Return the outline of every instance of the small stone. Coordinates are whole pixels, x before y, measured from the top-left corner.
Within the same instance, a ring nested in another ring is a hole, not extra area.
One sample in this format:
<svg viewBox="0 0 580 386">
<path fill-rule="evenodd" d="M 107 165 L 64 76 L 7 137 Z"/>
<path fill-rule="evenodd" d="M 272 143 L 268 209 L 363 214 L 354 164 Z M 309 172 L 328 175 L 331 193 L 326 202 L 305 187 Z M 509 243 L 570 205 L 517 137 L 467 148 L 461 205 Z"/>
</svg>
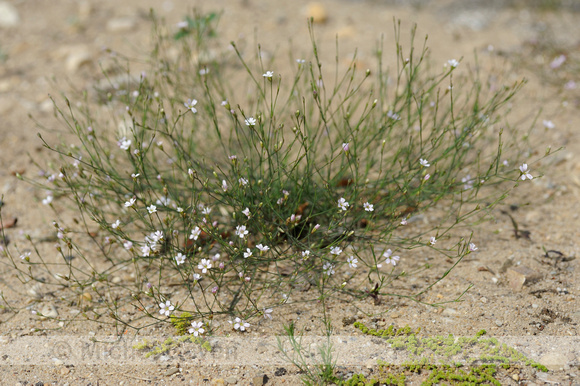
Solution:
<svg viewBox="0 0 580 386">
<path fill-rule="evenodd" d="M 238 382 L 238 378 L 233 376 L 232 376 L 225 378 L 225 383 L 228 384 L 236 384 Z"/>
<path fill-rule="evenodd" d="M 60 372 L 60 375 L 63 376 L 68 375 L 70 373 L 70 369 L 66 367 L 62 367 L 59 372 Z"/>
<path fill-rule="evenodd" d="M 111 282 L 114 284 L 117 284 L 121 282 L 122 280 L 119 276 L 115 276 L 115 278 L 114 276 Z"/>
<path fill-rule="evenodd" d="M 164 355 L 163 355 L 159 357 L 159 361 L 162 362 L 166 362 L 170 360 L 171 359 L 170 356 Z"/>
<path fill-rule="evenodd" d="M 494 322 L 497 327 L 502 327 L 503 323 L 502 321 L 498 320 L 497 320 Z"/>
<path fill-rule="evenodd" d="M 165 376 L 171 376 L 179 372 L 179 368 L 175 367 L 168 369 L 167 372 L 166 371 Z"/>
<path fill-rule="evenodd" d="M 514 381 L 518 382 L 520 378 L 518 374 L 514 374 L 511 376 Z"/>
<path fill-rule="evenodd" d="M 110 32 L 124 32 L 132 30 L 136 25 L 136 20 L 132 17 L 122 17 L 118 18 L 112 19 L 107 22 L 106 29 Z"/>
<path fill-rule="evenodd" d="M 92 300 L 92 295 L 89 293 L 86 292 L 81 295 L 81 300 L 87 302 L 91 302 Z"/>
<path fill-rule="evenodd" d="M 327 14 L 325 7 L 320 3 L 314 2 L 308 5 L 307 10 L 307 15 L 308 19 L 312 18 L 313 22 L 314 23 L 321 24 L 326 22 L 328 17 Z"/>
<path fill-rule="evenodd" d="M 483 297 L 480 299 L 482 303 L 486 304 L 488 301 L 489 300 L 485 297 Z"/>
<path fill-rule="evenodd" d="M 539 307 L 539 305 L 534 303 L 530 306 L 532 306 L 533 309 L 534 307 L 534 309 Z"/>
<path fill-rule="evenodd" d="M 276 376 L 282 376 L 286 374 L 287 372 L 287 370 L 285 368 L 281 367 L 282 368 L 277 368 L 274 374 Z"/>
<path fill-rule="evenodd" d="M 42 308 L 41 313 L 42 314 L 41 319 L 54 318 L 58 317 L 58 312 L 54 305 L 50 304 L 47 304 Z"/>
<path fill-rule="evenodd" d="M 20 20 L 19 14 L 16 8 L 8 2 L 0 2 L 0 28 L 8 28 L 17 26 L 19 24 Z"/>
<path fill-rule="evenodd" d="M 569 361 L 574 359 L 570 355 L 570 357 L 564 353 L 560 352 L 552 352 L 542 356 L 538 361 L 545 366 L 550 370 L 558 370 L 564 367 Z"/>
<path fill-rule="evenodd" d="M 226 384 L 222 378 L 218 378 L 211 381 L 211 385 L 214 386 L 222 386 Z"/>
<path fill-rule="evenodd" d="M 264 385 L 268 378 L 267 377 L 265 374 L 261 374 L 263 375 L 259 375 L 252 378 L 252 382 L 254 386 L 260 386 Z"/>
<path fill-rule="evenodd" d="M 344 317 L 342 320 L 343 327 L 345 327 L 353 324 L 356 322 L 356 318 L 352 316 L 347 316 L 349 317 Z"/>
<path fill-rule="evenodd" d="M 63 365 L 64 363 L 63 361 L 57 358 L 52 358 L 53 364 L 57 366 Z"/>
<path fill-rule="evenodd" d="M 76 72 L 82 67 L 91 63 L 91 55 L 88 49 L 82 48 L 73 51 L 66 57 L 65 67 L 67 71 L 72 72 Z"/>
<path fill-rule="evenodd" d="M 525 284 L 529 284 L 533 283 L 537 281 L 541 278 L 541 275 L 535 271 L 525 266 L 518 266 L 516 267 L 511 267 L 507 269 L 507 277 L 510 288 L 515 291 L 520 291 Z"/>
<path fill-rule="evenodd" d="M 445 308 L 442 313 L 442 315 L 449 316 L 454 316 L 458 314 L 458 311 L 452 308 Z"/>
</svg>

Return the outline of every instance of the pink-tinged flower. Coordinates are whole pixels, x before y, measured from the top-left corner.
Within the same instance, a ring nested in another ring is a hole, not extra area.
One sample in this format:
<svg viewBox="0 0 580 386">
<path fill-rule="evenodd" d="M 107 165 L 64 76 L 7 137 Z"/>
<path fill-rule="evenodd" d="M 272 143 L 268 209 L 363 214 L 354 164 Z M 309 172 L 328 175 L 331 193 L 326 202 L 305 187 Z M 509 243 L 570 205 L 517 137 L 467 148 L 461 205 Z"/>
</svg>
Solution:
<svg viewBox="0 0 580 386">
<path fill-rule="evenodd" d="M 198 240 L 198 239 L 201 234 L 201 230 L 200 228 L 196 226 L 194 229 L 193 228 L 189 237 L 189 239 L 193 239 L 194 241 Z"/>
<path fill-rule="evenodd" d="M 266 245 L 258 244 L 256 247 L 263 253 L 268 251 L 270 248 Z"/>
<path fill-rule="evenodd" d="M 121 225 L 120 220 L 117 219 L 114 223 L 111 224 L 111 227 L 114 229 L 120 228 L 118 227 Z"/>
<path fill-rule="evenodd" d="M 546 129 L 554 129 L 555 127 L 554 123 L 552 121 L 548 120 L 543 120 L 543 124 Z"/>
<path fill-rule="evenodd" d="M 430 178 L 430 174 L 427 173 L 424 177 L 425 182 L 426 181 Z"/>
<path fill-rule="evenodd" d="M 528 166 L 525 162 L 524 164 L 519 167 L 519 169 L 521 172 L 521 179 L 524 180 L 528 179 L 532 181 L 533 177 L 530 173 Z"/>
<path fill-rule="evenodd" d="M 348 152 L 349 150 L 349 143 L 343 143 L 342 146 L 342 148 L 344 152 Z"/>
<path fill-rule="evenodd" d="M 187 109 L 191 110 L 193 114 L 197 113 L 197 109 L 194 107 L 197 103 L 197 100 L 195 99 L 188 99 L 184 104 Z"/>
<path fill-rule="evenodd" d="M 126 250 L 130 250 L 133 246 L 133 243 L 130 241 L 126 240 L 125 242 L 124 240 L 123 246 Z"/>
<path fill-rule="evenodd" d="M 342 249 L 340 247 L 336 246 L 337 247 L 331 247 L 330 249 L 330 253 L 338 256 L 339 255 L 342 253 Z"/>
<path fill-rule="evenodd" d="M 222 180 L 222 188 L 225 193 L 228 189 L 228 186 L 226 181 L 224 180 Z"/>
<path fill-rule="evenodd" d="M 335 273 L 334 266 L 334 265 L 329 262 L 325 262 L 323 266 L 323 270 L 325 275 L 329 276 L 333 275 Z"/>
<path fill-rule="evenodd" d="M 364 204 L 363 202 L 363 206 L 365 210 L 365 211 L 369 212 L 373 212 L 374 210 L 374 205 L 371 204 L 367 202 L 365 202 Z"/>
<path fill-rule="evenodd" d="M 469 250 L 470 252 L 474 252 L 478 250 L 478 249 L 474 243 L 470 243 L 469 246 Z"/>
<path fill-rule="evenodd" d="M 404 226 L 408 224 L 407 218 L 402 218 L 400 224 L 400 225 Z"/>
<path fill-rule="evenodd" d="M 247 247 L 247 251 L 243 253 L 244 258 L 248 258 L 248 257 L 252 256 L 252 252 L 249 247 L 248 249 Z"/>
<path fill-rule="evenodd" d="M 118 145 L 120 149 L 124 150 L 128 150 L 130 147 L 132 143 L 132 141 L 131 140 L 126 138 L 125 136 L 118 141 Z"/>
<path fill-rule="evenodd" d="M 429 161 L 425 159 L 422 159 L 421 157 L 420 161 L 419 161 L 421 166 L 425 167 L 429 167 L 430 165 Z"/>
<path fill-rule="evenodd" d="M 244 214 L 248 219 L 252 216 L 251 215 L 249 208 L 246 207 L 242 212 L 242 214 Z"/>
<path fill-rule="evenodd" d="M 265 319 L 269 319 L 272 320 L 272 315 L 273 309 L 271 308 L 265 309 L 267 308 L 263 309 L 263 315 Z"/>
<path fill-rule="evenodd" d="M 431 245 L 435 245 L 437 241 L 435 237 L 433 235 L 430 239 L 430 243 Z"/>
<path fill-rule="evenodd" d="M 199 322 L 193 321 L 191 324 L 192 327 L 188 330 L 190 334 L 192 334 L 197 337 L 197 336 L 201 335 L 206 331 L 201 327 L 203 326 L 203 322 Z"/>
<path fill-rule="evenodd" d="M 341 211 L 346 211 L 348 209 L 349 205 L 349 204 L 345 199 L 341 197 L 338 201 L 338 207 L 339 207 Z"/>
<path fill-rule="evenodd" d="M 159 313 L 168 317 L 172 313 L 175 308 L 168 299 L 165 303 L 160 303 L 159 305 L 160 309 Z"/>
<path fill-rule="evenodd" d="M 229 321 L 230 324 L 233 324 L 234 329 L 239 331 L 242 332 L 246 331 L 246 329 L 250 327 L 250 324 L 238 317 L 237 317 L 233 320 L 235 321 Z"/>
<path fill-rule="evenodd" d="M 394 255 L 396 256 L 391 255 L 393 254 L 393 251 L 390 249 L 386 249 L 388 250 L 383 253 L 383 257 L 386 258 L 385 263 L 386 264 L 391 264 L 394 266 L 396 266 L 397 262 L 400 260 L 400 256 Z"/>
<path fill-rule="evenodd" d="M 566 60 L 566 56 L 564 55 L 560 55 L 554 59 L 550 64 L 550 68 L 552 69 L 556 69 L 560 67 Z"/>
<path fill-rule="evenodd" d="M 247 230 L 245 225 L 238 225 L 236 228 L 235 234 L 237 235 L 242 239 L 247 235 L 249 234 L 249 231 Z"/>
<path fill-rule="evenodd" d="M 347 258 L 347 263 L 348 263 L 350 268 L 357 268 L 358 260 L 358 259 L 352 256 L 351 256 Z"/>
<path fill-rule="evenodd" d="M 185 263 L 186 256 L 181 253 L 179 253 L 175 256 L 175 260 L 177 265 L 181 265 L 181 264 Z"/>
<path fill-rule="evenodd" d="M 197 268 L 203 271 L 201 272 L 203 273 L 207 273 L 207 270 L 213 267 L 210 260 L 208 259 L 202 259 Z"/>
</svg>

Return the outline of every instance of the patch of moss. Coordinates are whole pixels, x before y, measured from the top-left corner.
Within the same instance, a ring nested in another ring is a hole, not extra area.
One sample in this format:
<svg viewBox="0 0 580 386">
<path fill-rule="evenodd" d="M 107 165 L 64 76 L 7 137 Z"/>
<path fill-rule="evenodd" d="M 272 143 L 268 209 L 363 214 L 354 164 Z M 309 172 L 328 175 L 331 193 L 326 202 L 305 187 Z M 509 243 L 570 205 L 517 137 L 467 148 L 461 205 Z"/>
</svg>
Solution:
<svg viewBox="0 0 580 386">
<path fill-rule="evenodd" d="M 185 336 L 181 336 L 177 339 L 169 338 L 162 342 L 149 342 L 145 340 L 144 342 L 134 345 L 133 348 L 139 350 L 148 350 L 144 357 L 148 358 L 152 356 L 160 355 L 166 353 L 175 348 L 176 348 L 189 341 L 189 342 L 200 345 L 201 348 L 211 353 L 212 348 L 209 342 L 200 337 L 196 337 L 192 335 L 187 335 Z"/>
<path fill-rule="evenodd" d="M 171 315 L 170 320 L 171 324 L 173 325 L 176 330 L 178 335 L 188 335 L 188 330 L 191 326 L 191 322 L 192 322 L 194 318 L 191 314 L 187 312 L 183 312 L 180 316 L 175 315 Z"/>
<path fill-rule="evenodd" d="M 542 371 L 547 371 L 546 367 L 528 358 L 513 348 L 501 343 L 495 338 L 481 338 L 486 334 L 486 330 L 480 330 L 473 338 L 465 337 L 455 338 L 452 334 L 445 336 L 419 337 L 420 328 L 415 332 L 408 326 L 397 330 L 393 325 L 383 330 L 370 329 L 360 322 L 355 322 L 354 326 L 364 334 L 382 338 L 389 344 L 392 349 L 406 351 L 411 356 L 411 361 L 403 363 L 400 367 L 378 361 L 380 376 L 367 381 L 361 374 L 354 375 L 347 384 L 353 385 L 398 384 L 404 384 L 404 372 L 411 373 L 419 373 L 428 372 L 428 377 L 423 385 L 432 385 L 441 383 L 464 384 L 488 384 L 501 385 L 495 377 L 497 370 L 497 364 L 506 369 L 515 364 L 521 364 L 533 367 Z M 469 368 L 462 370 L 463 364 L 456 361 L 452 363 L 453 358 L 464 353 L 467 358 L 471 358 L 467 364 Z M 452 364 L 437 364 L 432 362 L 437 358 Z M 402 370 L 402 373 L 393 374 L 394 369 Z"/>
</svg>

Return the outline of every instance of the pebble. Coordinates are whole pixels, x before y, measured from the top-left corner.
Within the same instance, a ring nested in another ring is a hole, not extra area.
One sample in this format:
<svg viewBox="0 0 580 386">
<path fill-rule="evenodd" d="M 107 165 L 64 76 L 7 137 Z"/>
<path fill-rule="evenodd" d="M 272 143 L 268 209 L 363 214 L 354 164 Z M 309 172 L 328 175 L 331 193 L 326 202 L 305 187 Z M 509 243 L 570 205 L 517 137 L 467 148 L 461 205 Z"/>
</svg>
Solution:
<svg viewBox="0 0 580 386">
<path fill-rule="evenodd" d="M 115 18 L 108 21 L 106 27 L 107 31 L 112 32 L 124 32 L 132 30 L 136 26 L 136 22 L 135 18 L 131 17 L 118 17 L 120 18 Z"/>
<path fill-rule="evenodd" d="M 538 361 L 545 366 L 550 370 L 558 370 L 566 365 L 569 361 L 573 359 L 564 353 L 560 352 L 551 352 L 542 356 Z"/>
<path fill-rule="evenodd" d="M 217 379 L 212 380 L 211 385 L 214 386 L 222 386 L 226 384 L 222 378 L 219 378 Z"/>
<path fill-rule="evenodd" d="M 514 381 L 518 382 L 520 378 L 518 374 L 514 374 L 511 376 Z"/>
<path fill-rule="evenodd" d="M 480 299 L 482 303 L 486 304 L 488 301 L 489 300 L 485 297 L 483 297 Z"/>
<path fill-rule="evenodd" d="M 232 376 L 225 378 L 225 383 L 230 384 L 236 384 L 238 382 L 238 378 L 233 376 Z"/>
<path fill-rule="evenodd" d="M 268 379 L 266 375 L 265 374 L 261 374 L 252 378 L 252 382 L 254 386 L 262 386 L 267 380 Z"/>
<path fill-rule="evenodd" d="M 165 376 L 170 376 L 175 374 L 179 372 L 179 368 L 175 367 L 168 369 L 167 372 L 166 371 Z"/>
<path fill-rule="evenodd" d="M 41 312 L 42 316 L 41 319 L 51 318 L 55 318 L 58 317 L 58 312 L 55 306 L 51 304 L 47 304 L 42 308 Z"/>
<path fill-rule="evenodd" d="M 60 375 L 63 376 L 68 375 L 70 373 L 70 369 L 66 367 L 62 367 L 60 370 Z"/>
<path fill-rule="evenodd" d="M 506 273 L 508 282 L 510 287 L 513 291 L 518 291 L 522 290 L 523 286 L 527 284 L 533 283 L 537 281 L 541 278 L 540 274 L 528 267 L 522 265 L 513 267 L 508 268 Z"/>
<path fill-rule="evenodd" d="M 449 316 L 454 316 L 458 314 L 458 311 L 452 308 L 445 308 L 442 313 L 442 315 Z"/>
<path fill-rule="evenodd" d="M 307 15 L 308 19 L 312 18 L 313 22 L 314 23 L 321 24 L 326 22 L 328 17 L 325 7 L 320 3 L 314 2 L 307 5 Z"/>
<path fill-rule="evenodd" d="M 503 323 L 502 321 L 498 320 L 497 320 L 494 322 L 497 327 L 502 327 Z"/>
<path fill-rule="evenodd" d="M 92 58 L 90 53 L 88 49 L 84 48 L 80 48 L 71 51 L 67 57 L 65 63 L 65 67 L 67 71 L 72 72 L 77 72 L 82 66 L 88 65 L 92 62 Z"/>
<path fill-rule="evenodd" d="M 0 28 L 8 28 L 17 26 L 20 22 L 19 14 L 17 10 L 13 5 L 8 2 L 0 2 Z"/>
</svg>

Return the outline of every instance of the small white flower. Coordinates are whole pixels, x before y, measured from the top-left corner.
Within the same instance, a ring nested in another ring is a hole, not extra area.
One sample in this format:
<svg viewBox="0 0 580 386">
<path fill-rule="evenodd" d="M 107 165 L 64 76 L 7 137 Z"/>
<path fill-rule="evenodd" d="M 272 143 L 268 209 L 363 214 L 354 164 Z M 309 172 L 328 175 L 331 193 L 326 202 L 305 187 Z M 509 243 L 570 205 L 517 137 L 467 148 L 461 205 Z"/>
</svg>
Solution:
<svg viewBox="0 0 580 386">
<path fill-rule="evenodd" d="M 296 62 L 299 64 L 304 64 L 305 62 L 305 60 L 303 59 L 296 59 Z"/>
<path fill-rule="evenodd" d="M 129 200 L 130 201 L 125 202 L 124 206 L 127 207 L 131 207 L 135 204 L 136 200 L 136 197 L 134 197 Z"/>
<path fill-rule="evenodd" d="M 247 235 L 249 234 L 249 230 L 248 232 L 245 225 L 238 225 L 235 232 L 236 234 L 237 235 L 242 239 Z"/>
<path fill-rule="evenodd" d="M 273 71 L 267 71 L 267 72 L 263 74 L 263 77 L 271 79 L 272 78 L 274 74 Z"/>
<path fill-rule="evenodd" d="M 212 266 L 211 261 L 208 259 L 202 259 L 197 268 L 203 271 L 201 272 L 203 273 L 207 273 L 207 270 L 211 268 Z"/>
<path fill-rule="evenodd" d="M 228 104 L 227 100 L 223 100 L 221 103 L 221 106 L 226 106 Z"/>
<path fill-rule="evenodd" d="M 386 264 L 391 264 L 394 266 L 396 266 L 397 262 L 400 260 L 400 256 L 392 256 L 393 253 L 391 249 L 386 249 L 388 250 L 383 253 L 383 257 L 386 258 L 385 263 Z"/>
<path fill-rule="evenodd" d="M 387 113 L 387 117 L 396 121 L 401 119 L 399 114 L 396 113 L 391 110 L 390 109 Z"/>
<path fill-rule="evenodd" d="M 233 320 L 235 321 L 229 321 L 230 324 L 233 324 L 234 329 L 242 332 L 246 331 L 246 329 L 250 327 L 250 324 L 246 322 L 242 319 L 238 317 L 237 317 Z"/>
<path fill-rule="evenodd" d="M 503 165 L 507 167 L 508 165 L 509 167 L 509 163 L 508 160 L 504 160 L 502 163 Z"/>
<path fill-rule="evenodd" d="M 178 213 L 183 213 L 184 209 L 181 207 L 177 207 L 176 210 Z"/>
<path fill-rule="evenodd" d="M 456 59 L 455 59 L 448 60 L 447 64 L 453 68 L 456 68 L 459 64 L 459 63 Z"/>
<path fill-rule="evenodd" d="M 194 280 L 197 281 L 198 281 L 203 277 L 200 274 L 196 273 L 195 273 L 192 275 Z"/>
<path fill-rule="evenodd" d="M 250 218 L 251 216 L 249 208 L 246 207 L 242 212 L 247 218 Z"/>
<path fill-rule="evenodd" d="M 270 248 L 266 245 L 258 244 L 256 247 L 262 252 L 267 252 Z"/>
<path fill-rule="evenodd" d="M 209 207 L 203 207 L 202 210 L 202 214 L 205 215 L 209 215 L 211 213 L 212 209 Z"/>
<path fill-rule="evenodd" d="M 190 334 L 192 334 L 196 337 L 203 334 L 206 331 L 201 327 L 203 326 L 203 322 L 199 322 L 193 321 L 191 324 L 192 327 L 188 330 Z"/>
<path fill-rule="evenodd" d="M 132 176 L 131 177 L 134 179 L 138 178 L 140 175 L 139 173 L 134 173 L 130 175 Z"/>
<path fill-rule="evenodd" d="M 239 184 L 243 186 L 247 186 L 248 182 L 248 180 L 242 177 L 242 178 L 239 179 Z"/>
<path fill-rule="evenodd" d="M 147 257 L 150 256 L 151 248 L 149 245 L 143 245 L 141 248 L 141 252 L 143 257 Z"/>
<path fill-rule="evenodd" d="M 149 213 L 149 214 L 153 214 L 153 213 L 157 212 L 157 210 L 156 206 L 152 204 L 148 207 L 147 208 L 147 209 Z"/>
<path fill-rule="evenodd" d="M 548 120 L 543 120 L 543 124 L 545 128 L 550 129 L 554 129 L 555 127 L 554 123 L 552 121 Z"/>
<path fill-rule="evenodd" d="M 245 120 L 245 124 L 248 126 L 255 126 L 257 121 L 256 120 L 255 118 L 251 117 L 250 117 Z"/>
<path fill-rule="evenodd" d="M 165 196 L 161 196 L 162 197 L 158 197 L 160 198 L 156 200 L 156 204 L 160 206 L 169 206 L 170 202 L 171 204 L 171 199 Z"/>
<path fill-rule="evenodd" d="M 401 219 L 400 225 L 404 226 L 408 224 L 407 218 L 402 218 L 402 221 Z"/>
<path fill-rule="evenodd" d="M 522 173 L 521 178 L 522 180 L 526 180 L 527 179 L 532 180 L 533 178 L 533 177 L 530 173 L 530 172 L 526 163 L 525 163 L 519 167 L 519 169 L 521 172 Z"/>
<path fill-rule="evenodd" d="M 420 159 L 420 164 L 425 167 L 429 167 L 430 165 L 429 161 L 425 159 L 420 158 L 422 159 Z"/>
<path fill-rule="evenodd" d="M 49 205 L 53 200 L 53 196 L 48 194 L 46 198 L 42 200 L 42 203 L 45 205 Z"/>
<path fill-rule="evenodd" d="M 311 252 L 308 250 L 304 250 L 306 251 L 302 251 L 301 254 L 304 260 L 308 259 L 310 255 Z"/>
<path fill-rule="evenodd" d="M 550 64 L 550 68 L 552 69 L 556 69 L 560 67 L 566 60 L 566 56 L 564 55 L 560 55 L 554 59 Z"/>
<path fill-rule="evenodd" d="M 352 256 L 351 256 L 347 258 L 347 263 L 348 263 L 350 268 L 357 268 L 358 259 Z"/>
<path fill-rule="evenodd" d="M 31 256 L 31 252 L 26 252 L 21 255 L 20 256 L 21 259 L 24 260 L 30 257 Z"/>
<path fill-rule="evenodd" d="M 430 243 L 431 245 L 435 245 L 437 241 L 435 237 L 433 235 L 430 239 Z"/>
<path fill-rule="evenodd" d="M 228 186 L 226 181 L 224 180 L 222 180 L 222 188 L 225 193 L 228 189 Z"/>
<path fill-rule="evenodd" d="M 126 240 L 123 244 L 123 246 L 126 250 L 130 250 L 133 246 L 133 243 L 130 241 Z"/>
<path fill-rule="evenodd" d="M 341 210 L 342 211 L 346 211 L 348 209 L 349 205 L 349 204 L 345 199 L 341 197 L 338 201 L 338 206 Z"/>
<path fill-rule="evenodd" d="M 330 249 L 330 253 L 338 256 L 339 255 L 342 253 L 342 249 L 340 247 L 336 246 L 337 247 L 331 247 Z"/>
<path fill-rule="evenodd" d="M 185 107 L 190 110 L 194 113 L 197 113 L 197 109 L 194 107 L 197 103 L 197 100 L 195 99 L 188 99 L 187 102 L 184 103 Z"/>
<path fill-rule="evenodd" d="M 114 229 L 116 229 L 121 225 L 120 220 L 117 219 L 114 223 L 111 224 L 111 227 Z"/>
<path fill-rule="evenodd" d="M 186 255 L 181 254 L 183 253 L 178 253 L 175 257 L 175 258 L 177 265 L 181 265 L 181 264 L 185 263 Z"/>
<path fill-rule="evenodd" d="M 195 241 L 198 239 L 201 233 L 201 229 L 200 228 L 196 226 L 194 229 L 193 228 L 189 237 L 189 239 L 193 239 Z"/>
<path fill-rule="evenodd" d="M 252 252 L 249 247 L 248 249 L 247 247 L 247 251 L 243 253 L 244 258 L 248 258 L 248 257 L 252 256 Z"/>
<path fill-rule="evenodd" d="M 374 205 L 369 203 L 370 202 L 365 202 L 363 205 L 363 206 L 365 210 L 365 211 L 369 212 L 373 212 L 374 210 Z"/>
<path fill-rule="evenodd" d="M 323 266 L 323 270 L 326 275 L 329 276 L 333 275 L 335 273 L 334 266 L 334 265 L 329 262 L 325 262 Z"/>
<path fill-rule="evenodd" d="M 159 305 L 160 309 L 159 313 L 166 316 L 170 316 L 170 315 L 175 308 L 168 299 L 165 303 L 160 303 Z"/>
<path fill-rule="evenodd" d="M 469 190 L 473 188 L 474 178 L 473 180 L 469 174 L 467 176 L 462 178 L 462 183 L 464 183 L 464 187 L 463 185 L 464 190 Z"/>
<path fill-rule="evenodd" d="M 469 246 L 469 250 L 470 252 L 474 252 L 478 250 L 477 246 L 473 243 L 470 243 Z"/>
<path fill-rule="evenodd" d="M 263 315 L 265 319 L 269 319 L 272 320 L 272 313 L 273 309 L 269 308 L 263 310 Z"/>
<path fill-rule="evenodd" d="M 124 150 L 128 150 L 130 147 L 132 143 L 132 141 L 131 140 L 126 138 L 125 136 L 118 141 L 118 145 L 120 149 Z"/>
</svg>

